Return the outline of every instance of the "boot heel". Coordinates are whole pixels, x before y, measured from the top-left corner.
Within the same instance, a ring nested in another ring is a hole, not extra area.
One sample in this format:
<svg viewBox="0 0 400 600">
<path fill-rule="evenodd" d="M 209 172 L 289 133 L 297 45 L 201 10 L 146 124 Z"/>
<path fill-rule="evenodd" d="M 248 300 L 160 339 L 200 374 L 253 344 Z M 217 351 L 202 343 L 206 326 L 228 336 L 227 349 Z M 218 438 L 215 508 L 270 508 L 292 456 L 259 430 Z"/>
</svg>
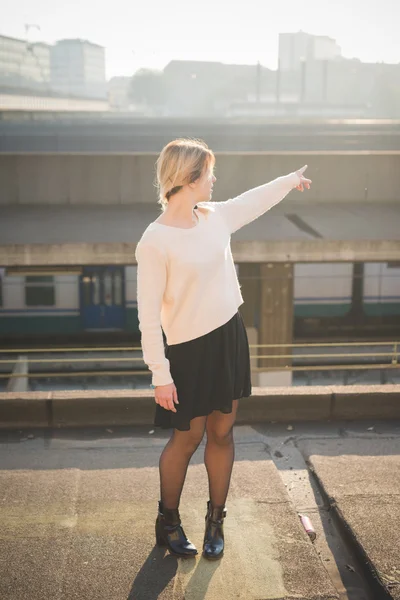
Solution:
<svg viewBox="0 0 400 600">
<path fill-rule="evenodd" d="M 167 543 L 165 539 L 159 530 L 159 526 L 157 522 L 155 526 L 155 531 L 156 541 L 157 545 L 162 546 L 167 546 Z"/>
</svg>

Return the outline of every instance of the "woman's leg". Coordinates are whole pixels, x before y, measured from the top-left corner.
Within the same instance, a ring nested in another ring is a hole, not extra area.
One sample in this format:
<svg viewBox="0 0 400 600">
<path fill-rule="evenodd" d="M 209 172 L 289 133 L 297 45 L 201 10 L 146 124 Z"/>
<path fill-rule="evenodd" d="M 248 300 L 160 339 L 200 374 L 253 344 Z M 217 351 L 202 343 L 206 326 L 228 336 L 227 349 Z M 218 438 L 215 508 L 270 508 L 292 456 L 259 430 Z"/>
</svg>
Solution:
<svg viewBox="0 0 400 600">
<path fill-rule="evenodd" d="M 204 455 L 204 460 L 208 475 L 210 500 L 213 506 L 224 506 L 228 494 L 235 452 L 233 434 L 233 426 L 235 421 L 238 404 L 238 400 L 233 400 L 232 413 L 226 414 L 214 410 L 207 418 L 206 426 L 207 436 L 207 442 Z"/>
<path fill-rule="evenodd" d="M 160 497 L 164 508 L 171 509 L 178 508 L 188 466 L 191 458 L 204 436 L 206 421 L 207 417 L 200 416 L 195 418 L 190 421 L 190 430 L 186 431 L 174 430 L 160 457 L 159 463 L 160 481 Z"/>
</svg>

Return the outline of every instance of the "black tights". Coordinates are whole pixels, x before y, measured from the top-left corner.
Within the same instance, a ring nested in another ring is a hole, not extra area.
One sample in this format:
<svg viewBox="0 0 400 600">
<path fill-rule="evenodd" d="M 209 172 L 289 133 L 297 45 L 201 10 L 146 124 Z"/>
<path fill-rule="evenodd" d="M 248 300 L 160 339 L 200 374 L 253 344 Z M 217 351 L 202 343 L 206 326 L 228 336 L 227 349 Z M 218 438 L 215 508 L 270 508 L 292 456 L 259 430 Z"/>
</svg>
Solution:
<svg viewBox="0 0 400 600">
<path fill-rule="evenodd" d="M 207 441 L 204 455 L 204 459 L 209 481 L 209 496 L 213 506 L 224 506 L 229 488 L 235 453 L 233 434 L 233 426 L 235 422 L 238 400 L 233 401 L 232 413 L 224 414 L 219 411 L 214 411 L 208 416 L 191 419 L 189 431 L 174 430 L 160 457 L 159 465 L 160 477 L 160 498 L 164 507 L 169 509 L 178 508 L 183 487 L 190 459 L 202 440 L 206 430 L 207 434 Z"/>
</svg>

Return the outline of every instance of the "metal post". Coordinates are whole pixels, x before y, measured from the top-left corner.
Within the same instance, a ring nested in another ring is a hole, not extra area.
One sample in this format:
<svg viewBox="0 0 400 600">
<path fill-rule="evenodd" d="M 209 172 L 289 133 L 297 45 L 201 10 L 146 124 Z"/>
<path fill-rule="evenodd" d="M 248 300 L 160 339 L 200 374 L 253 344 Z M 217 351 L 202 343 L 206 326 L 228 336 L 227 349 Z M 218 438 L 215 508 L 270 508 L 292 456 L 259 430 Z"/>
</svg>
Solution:
<svg viewBox="0 0 400 600">
<path fill-rule="evenodd" d="M 326 58 L 323 62 L 323 71 L 322 92 L 322 99 L 324 103 L 328 103 L 328 61 Z"/>
<path fill-rule="evenodd" d="M 261 70 L 261 66 L 259 61 L 257 62 L 256 73 L 256 102 L 259 103 L 260 101 L 260 90 Z"/>
<path fill-rule="evenodd" d="M 278 105 L 280 103 L 281 83 L 281 61 L 279 57 L 278 59 L 278 67 L 276 77 L 276 101 Z"/>
<path fill-rule="evenodd" d="M 301 63 L 301 80 L 300 99 L 301 103 L 304 103 L 305 98 L 306 84 L 306 62 L 305 58 L 302 58 Z"/>
</svg>

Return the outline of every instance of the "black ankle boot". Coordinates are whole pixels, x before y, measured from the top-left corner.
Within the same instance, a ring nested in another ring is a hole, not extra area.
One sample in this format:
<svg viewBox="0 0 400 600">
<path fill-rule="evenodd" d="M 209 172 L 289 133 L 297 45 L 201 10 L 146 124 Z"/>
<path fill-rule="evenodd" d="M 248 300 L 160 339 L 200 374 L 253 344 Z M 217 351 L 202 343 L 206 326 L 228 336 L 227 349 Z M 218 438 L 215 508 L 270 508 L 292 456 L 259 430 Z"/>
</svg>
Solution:
<svg viewBox="0 0 400 600">
<path fill-rule="evenodd" d="M 167 546 L 170 553 L 174 556 L 184 558 L 194 556 L 198 553 L 195 547 L 186 536 L 183 529 L 178 509 L 164 509 L 161 500 L 158 503 L 158 514 L 155 525 L 156 539 L 157 544 L 163 546 Z"/>
<path fill-rule="evenodd" d="M 209 499 L 207 503 L 207 513 L 205 518 L 206 523 L 203 547 L 203 556 L 210 560 L 216 560 L 222 558 L 224 551 L 224 536 L 223 525 L 224 519 L 227 513 L 225 506 L 214 507 Z"/>
</svg>

